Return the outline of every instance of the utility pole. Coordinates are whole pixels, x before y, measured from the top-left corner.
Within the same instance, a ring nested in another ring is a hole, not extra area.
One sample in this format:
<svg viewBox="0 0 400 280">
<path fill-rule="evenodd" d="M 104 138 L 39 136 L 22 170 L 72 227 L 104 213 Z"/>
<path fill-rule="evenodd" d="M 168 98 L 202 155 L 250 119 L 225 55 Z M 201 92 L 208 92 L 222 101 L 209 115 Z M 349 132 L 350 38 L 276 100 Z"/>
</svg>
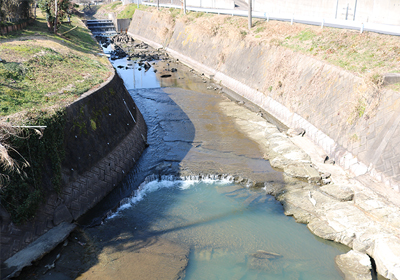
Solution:
<svg viewBox="0 0 400 280">
<path fill-rule="evenodd" d="M 353 13 L 353 21 L 355 21 L 356 13 L 357 4 L 357 0 L 355 1 L 355 5 Z"/>
<path fill-rule="evenodd" d="M 249 0 L 248 7 L 248 25 L 249 31 L 252 27 L 252 0 Z"/>
<path fill-rule="evenodd" d="M 157 10 L 159 10 L 159 0 L 157 0 Z"/>
<path fill-rule="evenodd" d="M 184 14 L 186 14 L 186 0 L 183 0 L 184 10 Z"/>
<path fill-rule="evenodd" d="M 336 4 L 336 8 L 335 19 L 337 19 L 338 7 L 339 0 L 337 0 Z"/>
</svg>

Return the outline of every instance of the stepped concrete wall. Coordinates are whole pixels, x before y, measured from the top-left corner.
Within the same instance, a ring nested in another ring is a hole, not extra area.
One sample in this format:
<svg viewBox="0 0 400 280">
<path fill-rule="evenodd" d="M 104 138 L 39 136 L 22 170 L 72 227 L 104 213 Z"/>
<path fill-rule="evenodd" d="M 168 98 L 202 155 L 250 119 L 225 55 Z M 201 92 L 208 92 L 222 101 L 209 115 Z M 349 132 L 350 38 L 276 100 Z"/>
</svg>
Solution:
<svg viewBox="0 0 400 280">
<path fill-rule="evenodd" d="M 210 34 L 178 21 L 174 24 L 156 13 L 136 11 L 128 32 L 131 36 L 144 40 L 156 47 L 164 46 L 175 58 L 212 77 L 217 81 L 238 93 L 267 111 L 273 116 L 289 127 L 302 127 L 306 129 L 308 137 L 323 148 L 329 156 L 342 166 L 357 175 L 368 173 L 399 192 L 400 172 L 400 93 L 384 89 L 379 90 L 369 85 L 361 78 L 339 68 L 281 47 L 254 43 L 243 40 Z M 371 109 L 369 113 L 359 117 L 358 104 L 364 100 Z M 376 95 L 380 96 L 380 104 L 368 104 L 375 100 Z"/>
<path fill-rule="evenodd" d="M 40 208 L 35 218 L 23 225 L 16 225 L 12 223 L 7 212 L 0 205 L 1 223 L 1 234 L 0 238 L 1 252 L 1 262 L 12 256 L 52 228 L 60 225 L 64 222 L 71 222 L 77 219 L 101 200 L 118 184 L 134 165 L 145 148 L 145 140 L 147 136 L 147 127 L 139 110 L 125 87 L 121 78 L 115 72 L 110 79 L 101 87 L 84 94 L 80 99 L 67 107 L 67 121 L 64 132 L 65 159 L 62 164 L 62 176 L 63 182 L 61 194 L 52 193 Z"/>
</svg>

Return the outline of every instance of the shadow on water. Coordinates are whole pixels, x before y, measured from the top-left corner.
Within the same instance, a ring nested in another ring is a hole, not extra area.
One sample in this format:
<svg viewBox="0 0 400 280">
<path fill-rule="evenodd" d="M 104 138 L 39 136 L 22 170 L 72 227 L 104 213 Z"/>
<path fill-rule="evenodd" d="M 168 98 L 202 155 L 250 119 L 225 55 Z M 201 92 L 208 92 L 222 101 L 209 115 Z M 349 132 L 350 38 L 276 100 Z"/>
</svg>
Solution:
<svg viewBox="0 0 400 280">
<path fill-rule="evenodd" d="M 137 189 L 147 176 L 155 174 L 162 175 L 177 175 L 179 171 L 179 164 L 193 146 L 193 142 L 195 135 L 195 129 L 193 124 L 184 111 L 160 88 L 156 89 L 142 89 L 130 91 L 135 96 L 134 100 L 142 113 L 148 128 L 147 142 L 149 146 L 143 153 L 140 159 L 118 187 L 114 189 L 111 193 L 93 208 L 79 221 L 83 226 L 87 226 L 103 217 L 111 209 L 116 207 L 121 199 L 130 195 Z M 167 140 L 173 136 L 172 142 Z"/>
</svg>

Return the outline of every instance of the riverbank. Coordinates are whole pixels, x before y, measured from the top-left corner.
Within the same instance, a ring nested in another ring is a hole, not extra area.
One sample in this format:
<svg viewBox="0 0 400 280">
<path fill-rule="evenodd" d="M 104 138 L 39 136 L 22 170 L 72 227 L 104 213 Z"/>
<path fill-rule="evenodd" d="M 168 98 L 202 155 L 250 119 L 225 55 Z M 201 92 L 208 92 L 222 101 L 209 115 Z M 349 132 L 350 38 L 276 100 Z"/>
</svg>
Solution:
<svg viewBox="0 0 400 280">
<path fill-rule="evenodd" d="M 308 187 L 293 186 L 269 190 L 283 203 L 287 214 L 293 215 L 298 221 L 307 223 L 310 230 L 319 236 L 345 244 L 372 257 L 375 261 L 379 273 L 387 278 L 396 279 L 400 278 L 397 266 L 400 256 L 398 232 L 399 228 L 398 193 L 380 186 L 380 192 L 362 185 L 359 181 L 372 185 L 380 185 L 365 173 L 367 172 L 396 189 L 395 176 L 385 178 L 386 171 L 378 165 L 368 166 L 361 161 L 371 159 L 376 162 L 376 156 L 384 162 L 389 159 L 382 158 L 385 148 L 388 152 L 398 140 L 386 137 L 393 134 L 396 127 L 389 127 L 396 118 L 397 107 L 389 111 L 385 100 L 374 105 L 376 110 L 365 118 L 364 113 L 351 120 L 353 109 L 346 108 L 350 104 L 359 104 L 351 102 L 354 97 L 372 101 L 366 97 L 375 92 L 375 88 L 366 86 L 360 78 L 349 73 L 300 54 L 293 53 L 278 46 L 241 43 L 233 38 L 226 40 L 217 31 L 212 34 L 199 30 L 194 23 L 182 25 L 179 21 L 174 22 L 165 14 L 147 13 L 136 11 L 129 32 L 132 36 L 146 41 L 156 47 L 163 47 L 179 60 L 208 75 L 242 95 L 265 110 L 290 127 L 305 127 L 306 135 L 326 149 L 320 158 L 314 158 L 313 167 L 318 167 L 321 174 L 331 169 L 318 165 L 328 156 L 339 164 L 352 171 L 353 175 L 339 172 L 336 179 L 331 179 L 332 183 L 322 187 L 315 185 Z M 288 141 L 286 136 L 271 128 L 266 135 L 269 143 L 278 158 L 287 160 L 287 155 L 290 150 L 281 149 L 283 141 Z M 398 93 L 390 89 L 381 89 L 378 95 L 391 96 L 397 101 Z M 373 126 L 385 114 L 391 116 L 392 120 L 383 121 L 380 126 Z M 231 51 L 225 48 L 229 45 L 239 47 Z M 372 125 L 379 133 L 370 133 Z M 274 158 L 269 157 L 270 162 L 274 167 Z M 275 87 L 269 80 L 279 82 Z M 276 160 L 277 168 L 283 160 Z M 383 130 L 385 126 L 391 128 L 387 131 Z M 390 145 L 382 139 L 391 141 Z M 380 147 L 378 156 L 376 146 Z M 230 17 L 222 16 L 221 20 Z"/>
</svg>

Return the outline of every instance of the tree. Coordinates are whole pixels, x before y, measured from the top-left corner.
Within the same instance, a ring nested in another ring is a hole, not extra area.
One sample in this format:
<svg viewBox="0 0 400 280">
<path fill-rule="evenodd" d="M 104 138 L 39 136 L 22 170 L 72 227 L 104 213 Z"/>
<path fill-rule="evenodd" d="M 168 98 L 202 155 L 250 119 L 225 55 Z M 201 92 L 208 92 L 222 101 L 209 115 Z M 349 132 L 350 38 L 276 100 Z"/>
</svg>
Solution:
<svg viewBox="0 0 400 280">
<path fill-rule="evenodd" d="M 70 14 L 71 8 L 72 10 L 73 4 L 69 1 L 71 0 L 39 0 L 39 6 L 42 11 L 46 16 L 47 23 L 48 27 L 56 33 L 60 24 L 67 14 Z"/>
<path fill-rule="evenodd" d="M 0 0 L 0 22 L 6 21 L 7 18 L 16 20 L 21 19 L 25 19 L 29 18 L 30 15 L 31 5 L 33 2 L 33 0 Z"/>
</svg>

